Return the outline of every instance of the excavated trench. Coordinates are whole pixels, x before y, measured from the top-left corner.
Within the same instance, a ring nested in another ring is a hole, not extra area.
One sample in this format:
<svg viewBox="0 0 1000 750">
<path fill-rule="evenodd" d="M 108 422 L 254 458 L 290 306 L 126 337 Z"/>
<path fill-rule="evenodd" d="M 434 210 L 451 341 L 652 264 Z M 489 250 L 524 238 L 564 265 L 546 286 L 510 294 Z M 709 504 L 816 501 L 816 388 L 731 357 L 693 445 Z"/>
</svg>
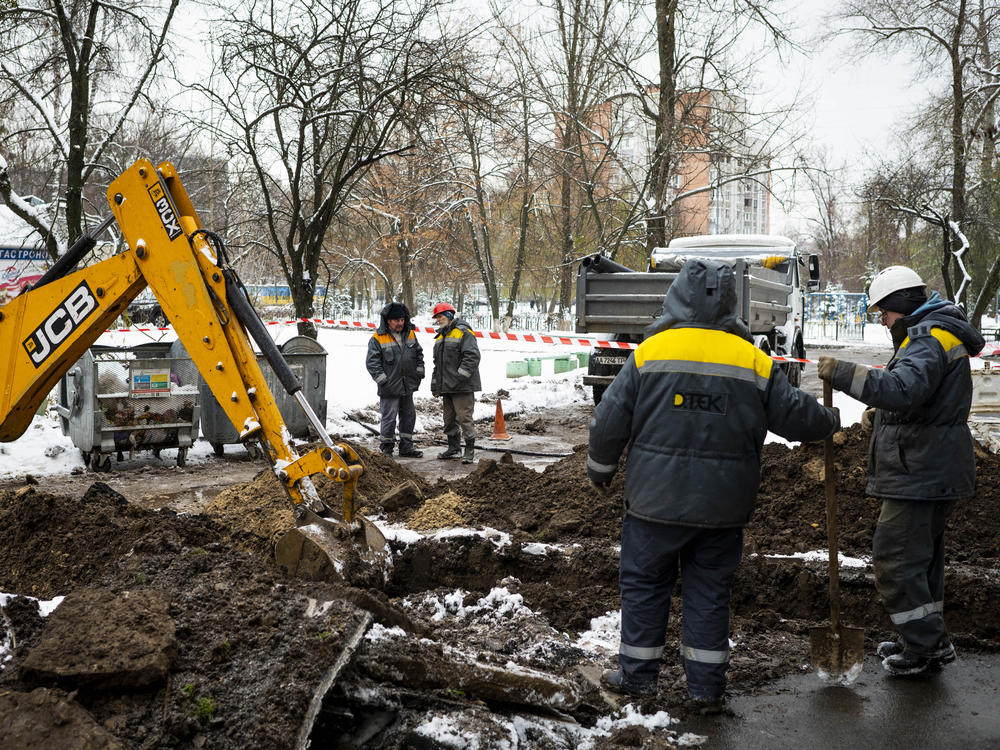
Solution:
<svg viewBox="0 0 1000 750">
<path fill-rule="evenodd" d="M 10 737 L 43 738 L 53 746 L 130 747 L 437 747 L 421 728 L 429 716 L 474 728 L 484 747 L 507 736 L 511 717 L 529 717 L 524 741 L 536 747 L 565 747 L 612 710 L 592 683 L 594 670 L 613 665 L 617 642 L 605 614 L 617 610 L 618 537 L 621 519 L 621 472 L 608 496 L 592 494 L 585 477 L 583 446 L 539 474 L 509 459 L 482 460 L 467 478 L 431 484 L 386 457 L 359 448 L 366 470 L 359 489 L 392 541 L 394 564 L 389 581 L 307 582 L 285 578 L 270 560 L 271 543 L 292 521 L 283 492 L 269 472 L 222 492 L 196 517 L 138 508 L 105 485 L 95 484 L 81 497 L 58 497 L 33 484 L 0 494 L 0 591 L 22 594 L 1 606 L 0 637 L 11 656 L 0 671 L 0 722 L 14 721 Z M 821 446 L 766 446 L 758 512 L 745 535 L 745 554 L 734 589 L 730 691 L 751 691 L 782 676 L 808 669 L 808 627 L 828 622 L 826 563 L 775 557 L 826 548 Z M 996 504 L 1000 490 L 1000 459 L 981 453 L 977 496 L 957 507 L 949 526 L 946 617 L 953 639 L 962 650 L 1000 651 L 995 602 L 1000 594 Z M 855 427 L 836 436 L 842 553 L 856 558 L 869 554 L 878 503 L 864 496 L 866 438 Z M 864 627 L 869 647 L 892 631 L 865 568 L 844 571 L 842 621 Z M 670 622 L 659 697 L 643 701 L 642 709 L 683 716 L 684 682 L 677 659 L 679 616 Z M 652 741 L 631 729 L 600 732 L 591 744 L 605 748 Z M 60 607 L 43 620 L 34 600 L 66 595 Z M 658 735 L 661 747 L 677 739 Z"/>
</svg>

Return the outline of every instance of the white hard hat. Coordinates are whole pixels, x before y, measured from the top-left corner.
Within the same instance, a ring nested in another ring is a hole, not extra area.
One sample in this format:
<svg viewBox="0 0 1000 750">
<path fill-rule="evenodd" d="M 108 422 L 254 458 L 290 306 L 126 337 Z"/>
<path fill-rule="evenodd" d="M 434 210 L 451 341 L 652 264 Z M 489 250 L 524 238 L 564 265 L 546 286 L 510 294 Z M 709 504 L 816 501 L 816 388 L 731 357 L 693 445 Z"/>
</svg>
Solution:
<svg viewBox="0 0 1000 750">
<path fill-rule="evenodd" d="M 874 278 L 871 283 L 868 294 L 869 300 L 868 309 L 877 307 L 879 302 L 895 292 L 915 287 L 924 287 L 924 283 L 918 274 L 910 268 L 905 266 L 890 266 L 880 271 Z"/>
</svg>

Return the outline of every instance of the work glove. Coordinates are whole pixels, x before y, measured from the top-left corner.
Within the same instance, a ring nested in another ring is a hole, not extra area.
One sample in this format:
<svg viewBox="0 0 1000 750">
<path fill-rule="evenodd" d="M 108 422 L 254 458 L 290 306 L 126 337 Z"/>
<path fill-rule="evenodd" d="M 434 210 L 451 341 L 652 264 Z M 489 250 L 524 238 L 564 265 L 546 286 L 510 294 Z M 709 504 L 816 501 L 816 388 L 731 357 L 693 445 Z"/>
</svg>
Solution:
<svg viewBox="0 0 1000 750">
<path fill-rule="evenodd" d="M 604 495 L 609 494 L 610 490 L 610 481 L 606 482 L 600 482 L 590 479 L 590 483 L 593 489 L 595 489 L 599 494 Z"/>
<path fill-rule="evenodd" d="M 835 433 L 841 429 L 841 424 L 840 411 L 838 407 L 833 406 L 828 408 L 834 418 L 835 426 L 831 434 Z"/>
<path fill-rule="evenodd" d="M 820 355 L 818 363 L 818 375 L 823 380 L 832 381 L 837 365 L 838 361 L 836 358 L 825 355 Z"/>
<path fill-rule="evenodd" d="M 861 427 L 865 433 L 869 433 L 873 430 L 875 413 L 875 408 L 873 407 L 865 410 L 861 416 Z"/>
</svg>

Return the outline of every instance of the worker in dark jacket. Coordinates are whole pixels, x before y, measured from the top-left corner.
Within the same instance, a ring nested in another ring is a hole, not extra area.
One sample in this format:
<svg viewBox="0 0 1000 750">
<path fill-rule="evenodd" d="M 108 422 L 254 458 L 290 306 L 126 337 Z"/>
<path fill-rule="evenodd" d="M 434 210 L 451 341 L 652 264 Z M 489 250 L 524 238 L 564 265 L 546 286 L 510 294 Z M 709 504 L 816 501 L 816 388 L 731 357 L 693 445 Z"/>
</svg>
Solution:
<svg viewBox="0 0 1000 750">
<path fill-rule="evenodd" d="M 973 496 L 975 480 L 973 441 L 967 424 L 972 396 L 969 356 L 979 353 L 985 342 L 956 305 L 941 299 L 935 291 L 928 298 L 923 281 L 915 271 L 903 266 L 892 266 L 875 275 L 869 291 L 870 308 L 881 312 L 881 322 L 889 328 L 895 352 L 885 369 L 874 369 L 826 356 L 820 357 L 819 374 L 834 386 L 876 409 L 865 421 L 872 424 L 867 493 L 883 501 L 873 538 L 873 558 L 877 588 L 900 635 L 899 640 L 882 642 L 876 650 L 891 675 L 910 675 L 938 669 L 956 658 L 943 619 L 944 581 L 944 530 L 955 501 Z"/>
<path fill-rule="evenodd" d="M 366 368 L 377 384 L 381 410 L 380 447 L 383 454 L 393 455 L 397 417 L 399 425 L 399 457 L 422 457 L 422 452 L 416 449 L 413 442 L 413 434 L 416 418 L 413 396 L 425 373 L 422 347 L 417 340 L 408 309 L 402 303 L 390 302 L 380 311 L 381 323 L 369 342 L 366 360 Z"/>
<path fill-rule="evenodd" d="M 752 519 L 760 477 L 760 454 L 768 429 L 792 441 L 822 440 L 839 428 L 839 416 L 790 384 L 782 371 L 765 352 L 753 345 L 747 326 L 737 317 L 736 281 L 730 264 L 696 258 L 685 263 L 666 295 L 663 313 L 606 391 L 591 421 L 587 473 L 594 486 L 606 492 L 618 468 L 620 455 L 628 444 L 620 566 L 622 620 L 618 670 L 604 672 L 601 683 L 611 691 L 638 696 L 655 694 L 669 615 L 671 594 L 680 571 L 683 578 L 682 658 L 693 709 L 706 714 L 722 709 L 729 655 L 731 585 L 742 553 L 743 527 Z"/>
<path fill-rule="evenodd" d="M 448 448 L 437 456 L 440 460 L 462 457 L 462 462 L 468 464 L 474 462 L 475 432 L 473 414 L 475 399 L 474 392 L 481 390 L 479 368 L 480 354 L 474 333 L 464 320 L 457 317 L 455 308 L 450 303 L 439 303 L 433 309 L 434 322 L 438 328 L 433 351 L 434 366 L 431 383 L 432 394 L 436 397 L 441 396 L 443 403 L 444 431 L 448 441 Z M 464 454 L 461 450 L 460 440 L 464 436 Z"/>
</svg>

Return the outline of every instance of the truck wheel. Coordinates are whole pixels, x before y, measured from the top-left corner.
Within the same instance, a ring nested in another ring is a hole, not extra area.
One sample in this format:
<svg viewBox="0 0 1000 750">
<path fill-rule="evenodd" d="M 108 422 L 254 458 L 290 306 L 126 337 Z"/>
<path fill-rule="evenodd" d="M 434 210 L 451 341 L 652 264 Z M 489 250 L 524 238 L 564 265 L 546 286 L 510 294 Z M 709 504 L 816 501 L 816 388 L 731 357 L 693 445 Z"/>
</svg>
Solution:
<svg viewBox="0 0 1000 750">
<path fill-rule="evenodd" d="M 795 387 L 800 387 L 802 378 L 802 372 L 804 368 L 804 364 L 799 362 L 789 363 L 783 367 L 790 384 Z M 791 351 L 791 356 L 798 359 L 805 359 L 805 352 L 801 337 L 797 336 Z"/>
<path fill-rule="evenodd" d="M 607 385 L 592 385 L 593 396 L 594 406 L 598 405 L 600 403 L 607 388 Z"/>
<path fill-rule="evenodd" d="M 796 362 L 790 362 L 781 366 L 786 375 L 789 382 L 792 386 L 797 388 L 800 387 L 802 369 L 800 363 Z M 792 356 L 798 356 L 796 353 Z"/>
</svg>

